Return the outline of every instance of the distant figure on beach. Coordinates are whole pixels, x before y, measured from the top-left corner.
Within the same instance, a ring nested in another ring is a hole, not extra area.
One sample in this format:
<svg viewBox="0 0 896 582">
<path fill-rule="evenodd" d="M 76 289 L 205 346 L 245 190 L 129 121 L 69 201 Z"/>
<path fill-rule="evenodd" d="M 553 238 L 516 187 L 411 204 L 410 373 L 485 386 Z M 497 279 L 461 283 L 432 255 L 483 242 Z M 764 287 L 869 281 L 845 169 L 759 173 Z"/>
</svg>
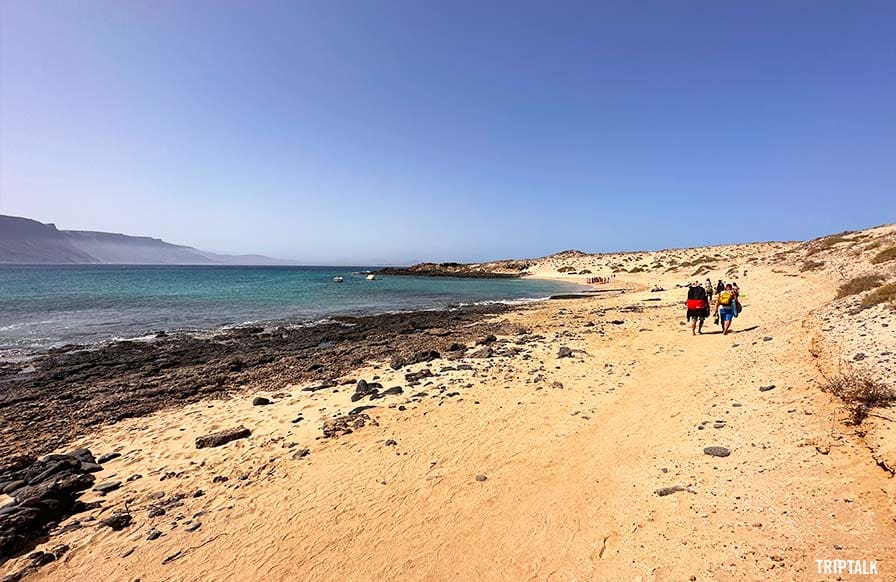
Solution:
<svg viewBox="0 0 896 582">
<path fill-rule="evenodd" d="M 692 335 L 702 334 L 702 329 L 706 318 L 709 314 L 709 303 L 705 288 L 696 280 L 689 288 L 687 302 L 687 320 L 691 322 Z"/>
<path fill-rule="evenodd" d="M 720 278 L 716 286 L 716 294 L 720 294 L 725 288 L 725 286 L 722 280 Z"/>
<path fill-rule="evenodd" d="M 733 288 L 732 284 L 728 283 L 724 288 L 722 292 L 718 294 L 715 312 L 720 319 L 720 323 L 723 329 L 723 335 L 728 335 L 733 318 L 737 316 L 737 295 Z"/>
<path fill-rule="evenodd" d="M 709 301 L 711 302 L 713 297 L 714 292 L 714 288 L 712 283 L 710 279 L 708 277 L 707 279 L 704 288 L 706 292 Z"/>
</svg>

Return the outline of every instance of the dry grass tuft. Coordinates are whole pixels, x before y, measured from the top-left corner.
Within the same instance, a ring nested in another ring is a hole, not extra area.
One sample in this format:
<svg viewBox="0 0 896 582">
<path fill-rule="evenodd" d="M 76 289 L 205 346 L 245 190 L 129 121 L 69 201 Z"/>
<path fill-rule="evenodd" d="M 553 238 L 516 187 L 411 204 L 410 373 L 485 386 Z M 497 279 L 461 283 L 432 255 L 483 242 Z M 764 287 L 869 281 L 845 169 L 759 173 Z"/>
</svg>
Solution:
<svg viewBox="0 0 896 582">
<path fill-rule="evenodd" d="M 839 234 L 826 237 L 813 241 L 812 246 L 805 255 L 810 256 L 823 251 L 827 251 L 832 249 L 838 244 L 846 242 L 850 242 L 850 239 L 846 238 L 846 235 L 853 234 L 849 231 Z"/>
<path fill-rule="evenodd" d="M 866 275 L 854 278 L 840 286 L 836 298 L 842 298 L 857 294 L 877 288 L 883 283 L 883 276 L 876 274 Z"/>
<path fill-rule="evenodd" d="M 825 382 L 821 387 L 823 391 L 831 393 L 841 399 L 849 412 L 853 424 L 859 425 L 865 420 L 872 409 L 891 406 L 896 403 L 896 392 L 889 386 L 871 376 L 869 372 L 862 370 L 850 369 Z"/>
<path fill-rule="evenodd" d="M 896 281 L 879 287 L 862 299 L 860 306 L 862 309 L 866 309 L 882 303 L 887 303 L 896 309 Z"/>
<path fill-rule="evenodd" d="M 880 264 L 882 263 L 896 260 L 896 244 L 880 252 L 872 258 L 870 262 L 873 264 Z"/>
</svg>

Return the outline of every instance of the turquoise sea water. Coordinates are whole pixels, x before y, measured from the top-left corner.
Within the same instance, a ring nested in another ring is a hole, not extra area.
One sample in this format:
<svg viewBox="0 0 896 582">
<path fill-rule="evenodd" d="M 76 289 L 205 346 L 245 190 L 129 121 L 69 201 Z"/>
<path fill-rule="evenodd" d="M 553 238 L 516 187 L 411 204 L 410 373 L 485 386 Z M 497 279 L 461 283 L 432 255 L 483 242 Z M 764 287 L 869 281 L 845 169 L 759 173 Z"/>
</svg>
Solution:
<svg viewBox="0 0 896 582">
<path fill-rule="evenodd" d="M 580 288 L 574 284 L 540 280 L 383 277 L 371 282 L 359 273 L 364 267 L 224 267 L 142 266 L 0 266 L 0 350 L 32 350 L 72 343 L 86 343 L 142 336 L 156 331 L 195 330 L 259 323 L 316 321 L 333 315 L 362 314 L 447 307 L 490 301 L 531 300 Z M 343 276 L 344 283 L 332 282 L 335 276 Z"/>
</svg>

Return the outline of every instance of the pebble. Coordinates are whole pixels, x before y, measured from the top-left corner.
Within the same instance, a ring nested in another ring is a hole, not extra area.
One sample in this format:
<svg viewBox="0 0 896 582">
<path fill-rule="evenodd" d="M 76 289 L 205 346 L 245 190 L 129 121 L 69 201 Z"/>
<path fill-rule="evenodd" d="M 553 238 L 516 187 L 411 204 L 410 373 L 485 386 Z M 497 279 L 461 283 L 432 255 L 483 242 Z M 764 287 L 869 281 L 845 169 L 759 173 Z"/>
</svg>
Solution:
<svg viewBox="0 0 896 582">
<path fill-rule="evenodd" d="M 766 392 L 771 390 L 775 388 L 777 386 L 773 384 L 772 385 L 762 386 L 760 386 L 759 391 L 762 392 Z"/>
<path fill-rule="evenodd" d="M 101 484 L 94 487 L 92 490 L 104 495 L 121 487 L 122 484 L 121 481 L 114 481 Z"/>
<path fill-rule="evenodd" d="M 119 458 L 121 454 L 117 452 L 113 452 L 102 455 L 96 459 L 97 464 L 104 464 L 109 461 Z"/>
<path fill-rule="evenodd" d="M 485 475 L 481 474 L 478 474 L 475 476 L 475 480 L 479 482 L 483 482 L 487 480 L 487 478 Z"/>
<path fill-rule="evenodd" d="M 255 396 L 252 401 L 252 405 L 257 406 L 269 405 L 271 403 L 270 399 L 260 396 Z"/>
<path fill-rule="evenodd" d="M 146 539 L 150 541 L 154 540 L 158 538 L 162 535 L 162 532 L 156 529 L 153 529 L 149 531 Z"/>
<path fill-rule="evenodd" d="M 704 448 L 704 453 L 707 455 L 717 457 L 726 457 L 730 455 L 730 450 L 724 447 L 718 446 L 712 446 Z"/>
</svg>

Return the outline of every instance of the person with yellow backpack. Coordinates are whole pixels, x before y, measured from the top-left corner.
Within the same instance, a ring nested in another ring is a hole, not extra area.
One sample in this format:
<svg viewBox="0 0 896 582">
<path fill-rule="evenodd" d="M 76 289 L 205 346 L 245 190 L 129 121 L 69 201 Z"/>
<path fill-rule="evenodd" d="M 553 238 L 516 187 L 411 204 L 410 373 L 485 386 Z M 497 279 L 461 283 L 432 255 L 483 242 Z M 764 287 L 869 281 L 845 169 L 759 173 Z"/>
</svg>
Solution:
<svg viewBox="0 0 896 582">
<path fill-rule="evenodd" d="M 732 284 L 728 283 L 722 292 L 718 294 L 715 312 L 716 316 L 719 317 L 723 330 L 723 335 L 728 335 L 733 318 L 737 316 L 737 304 L 738 294 L 733 288 Z"/>
</svg>

